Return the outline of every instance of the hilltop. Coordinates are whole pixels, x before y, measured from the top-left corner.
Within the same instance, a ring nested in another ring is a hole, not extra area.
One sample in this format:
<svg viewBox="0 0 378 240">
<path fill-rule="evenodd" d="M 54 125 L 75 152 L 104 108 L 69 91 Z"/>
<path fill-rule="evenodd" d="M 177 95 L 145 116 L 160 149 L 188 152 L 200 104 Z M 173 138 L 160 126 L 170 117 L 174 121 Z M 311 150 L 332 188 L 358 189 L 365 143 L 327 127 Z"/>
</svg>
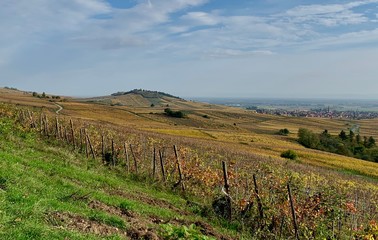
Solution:
<svg viewBox="0 0 378 240">
<path fill-rule="evenodd" d="M 156 91 L 147 90 L 141 89 L 136 89 L 126 92 L 119 92 L 111 94 L 111 96 L 118 96 L 132 94 L 137 94 L 142 96 L 146 98 L 160 98 L 167 97 L 174 98 L 182 100 L 181 98 L 172 95 L 167 93 Z"/>
<path fill-rule="evenodd" d="M 135 89 L 130 91 L 124 92 L 120 92 L 114 93 L 108 96 L 99 97 L 84 99 L 84 101 L 105 104 L 113 106 L 118 106 L 141 107 L 148 107 L 155 106 L 159 107 L 159 106 L 163 107 L 164 106 L 186 104 L 187 101 L 179 97 L 166 93 L 157 91 L 153 91 L 140 89 Z"/>
</svg>

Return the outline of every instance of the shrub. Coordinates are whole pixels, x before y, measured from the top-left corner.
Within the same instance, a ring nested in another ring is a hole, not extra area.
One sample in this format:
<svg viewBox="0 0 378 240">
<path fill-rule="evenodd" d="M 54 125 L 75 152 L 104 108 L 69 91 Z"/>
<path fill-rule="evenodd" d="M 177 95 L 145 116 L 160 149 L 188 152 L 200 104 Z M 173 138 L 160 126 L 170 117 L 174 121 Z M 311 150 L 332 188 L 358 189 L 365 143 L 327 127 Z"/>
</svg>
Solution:
<svg viewBox="0 0 378 240">
<path fill-rule="evenodd" d="M 169 108 L 166 108 L 164 111 L 166 115 L 171 116 L 169 117 L 184 118 L 185 116 L 185 114 L 181 111 L 174 111 Z"/>
<path fill-rule="evenodd" d="M 288 150 L 283 152 L 282 152 L 280 156 L 284 158 L 295 160 L 299 158 L 298 157 L 297 153 L 293 150 Z"/>
<path fill-rule="evenodd" d="M 283 135 L 286 136 L 291 132 L 286 128 L 282 129 L 281 128 L 278 132 L 279 135 Z"/>
<path fill-rule="evenodd" d="M 309 148 L 313 148 L 313 149 L 318 147 L 320 141 L 318 135 L 307 129 L 301 128 L 300 128 L 298 132 L 298 142 L 304 146 Z"/>
</svg>

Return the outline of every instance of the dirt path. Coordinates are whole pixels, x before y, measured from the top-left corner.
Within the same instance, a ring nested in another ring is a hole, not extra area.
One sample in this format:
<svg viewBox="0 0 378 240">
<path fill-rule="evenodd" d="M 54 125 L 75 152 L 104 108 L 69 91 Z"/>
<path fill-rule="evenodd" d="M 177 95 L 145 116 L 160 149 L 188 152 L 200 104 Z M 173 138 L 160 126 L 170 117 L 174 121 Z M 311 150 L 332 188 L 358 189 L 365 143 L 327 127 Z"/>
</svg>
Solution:
<svg viewBox="0 0 378 240">
<path fill-rule="evenodd" d="M 63 107 L 60 105 L 54 102 L 53 104 L 57 106 L 58 107 L 60 108 L 57 110 L 56 109 L 56 114 L 59 114 L 62 109 L 63 111 Z"/>
</svg>

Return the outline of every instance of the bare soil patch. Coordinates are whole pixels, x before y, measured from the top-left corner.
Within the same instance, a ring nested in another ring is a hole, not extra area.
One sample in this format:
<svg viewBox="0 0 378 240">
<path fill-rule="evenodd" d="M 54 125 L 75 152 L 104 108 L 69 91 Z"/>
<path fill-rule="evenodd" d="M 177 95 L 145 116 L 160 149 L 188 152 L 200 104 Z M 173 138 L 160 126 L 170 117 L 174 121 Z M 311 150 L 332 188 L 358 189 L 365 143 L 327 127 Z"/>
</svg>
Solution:
<svg viewBox="0 0 378 240">
<path fill-rule="evenodd" d="M 81 232 L 104 236 L 119 235 L 125 237 L 129 234 L 125 230 L 121 229 L 91 220 L 85 218 L 81 216 L 69 213 L 63 212 L 53 212 L 48 215 L 48 221 L 53 224 L 51 225 L 67 228 L 67 229 Z"/>
<path fill-rule="evenodd" d="M 125 220 L 131 227 L 127 231 L 127 236 L 133 239 L 141 239 L 156 240 L 160 239 L 156 233 L 154 228 L 147 227 L 153 225 L 153 222 L 149 220 L 143 218 L 136 213 L 132 211 L 119 208 L 120 207 L 110 206 L 99 201 L 94 200 L 90 202 L 88 206 L 93 209 L 94 209 L 106 212 L 110 214 L 118 216 Z"/>
</svg>

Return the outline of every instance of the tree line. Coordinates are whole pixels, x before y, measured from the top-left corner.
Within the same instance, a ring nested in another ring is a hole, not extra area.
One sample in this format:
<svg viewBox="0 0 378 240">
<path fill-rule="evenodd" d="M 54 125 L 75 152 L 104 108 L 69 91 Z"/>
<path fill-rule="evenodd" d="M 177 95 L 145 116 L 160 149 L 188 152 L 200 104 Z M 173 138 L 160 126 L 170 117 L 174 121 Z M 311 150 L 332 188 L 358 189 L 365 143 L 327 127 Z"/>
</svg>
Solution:
<svg viewBox="0 0 378 240">
<path fill-rule="evenodd" d="M 304 146 L 308 148 L 316 149 L 329 152 L 361 159 L 366 160 L 378 162 L 378 150 L 375 139 L 371 135 L 370 137 L 362 136 L 359 134 L 355 134 L 351 129 L 348 133 L 343 130 L 337 135 L 332 135 L 326 130 L 319 134 L 312 131 L 304 128 L 300 128 L 298 132 L 298 142 Z"/>
<path fill-rule="evenodd" d="M 32 95 L 33 97 L 42 98 L 50 98 L 50 96 L 49 96 L 44 92 L 41 94 L 36 93 L 38 92 L 33 92 Z M 61 99 L 61 97 L 59 96 L 51 96 L 52 99 Z"/>
</svg>

